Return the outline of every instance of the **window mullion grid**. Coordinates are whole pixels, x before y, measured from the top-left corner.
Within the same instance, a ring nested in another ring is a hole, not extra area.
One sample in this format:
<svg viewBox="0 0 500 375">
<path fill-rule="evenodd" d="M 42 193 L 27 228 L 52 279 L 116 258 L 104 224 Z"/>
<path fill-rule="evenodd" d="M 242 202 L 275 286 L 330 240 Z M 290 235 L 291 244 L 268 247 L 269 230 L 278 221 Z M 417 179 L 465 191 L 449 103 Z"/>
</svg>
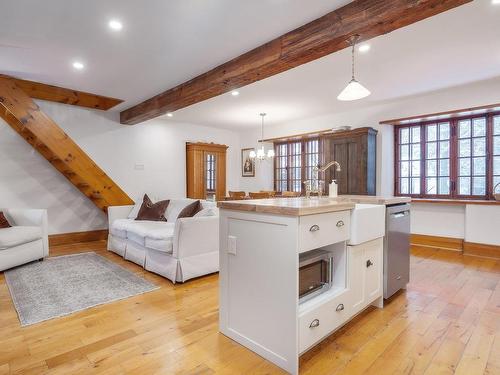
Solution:
<svg viewBox="0 0 500 375">
<path fill-rule="evenodd" d="M 305 154 L 311 150 L 307 150 L 307 140 L 302 140 L 301 143 L 301 148 L 302 152 L 301 159 L 302 160 L 301 167 L 301 181 L 300 190 L 301 194 L 304 194 L 304 186 L 303 182 L 305 181 L 306 177 L 306 162 L 307 154 Z"/>
<path fill-rule="evenodd" d="M 457 120 L 451 120 L 450 123 L 450 198 L 457 198 L 458 184 L 458 170 L 459 166 L 458 153 L 458 132 L 457 130 L 458 124 Z"/>
<path fill-rule="evenodd" d="M 400 131 L 401 127 L 395 125 L 394 132 L 395 145 L 394 150 L 394 161 L 395 159 L 394 173 L 395 178 L 394 185 L 394 194 L 395 196 L 399 196 L 401 195 L 400 190 Z"/>
<path fill-rule="evenodd" d="M 426 143 L 427 137 L 424 125 L 421 125 L 420 128 L 420 192 L 419 197 L 423 197 L 426 193 Z"/>
<path fill-rule="evenodd" d="M 493 182 L 493 158 L 494 148 L 493 150 L 494 142 L 493 122 L 494 116 L 490 115 L 486 117 L 486 197 L 489 199 L 494 199 L 493 192 L 494 185 Z"/>
</svg>

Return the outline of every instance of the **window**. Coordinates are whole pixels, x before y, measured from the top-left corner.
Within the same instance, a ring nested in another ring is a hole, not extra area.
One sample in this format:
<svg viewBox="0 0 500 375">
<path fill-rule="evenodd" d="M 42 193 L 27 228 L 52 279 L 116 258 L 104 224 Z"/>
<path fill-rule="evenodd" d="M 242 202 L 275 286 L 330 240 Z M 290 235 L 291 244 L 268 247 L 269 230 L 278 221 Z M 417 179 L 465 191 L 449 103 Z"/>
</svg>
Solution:
<svg viewBox="0 0 500 375">
<path fill-rule="evenodd" d="M 395 126 L 396 168 L 395 195 L 408 195 L 416 197 L 471 199 L 491 199 L 495 184 L 500 183 L 500 114 L 484 115 L 451 120 Z"/>
<path fill-rule="evenodd" d="M 215 166 L 216 160 L 215 155 L 211 154 L 207 154 L 206 159 L 206 188 L 208 192 L 214 192 L 215 190 L 216 177 L 215 176 Z"/>
<path fill-rule="evenodd" d="M 318 165 L 319 161 L 319 155 L 320 143 L 318 138 L 309 139 L 289 141 L 284 143 L 279 143 L 275 144 L 275 172 L 274 176 L 275 184 L 275 190 L 282 192 L 287 191 L 302 192 L 303 188 L 303 183 L 305 180 L 312 179 L 313 173 L 313 167 Z"/>
</svg>

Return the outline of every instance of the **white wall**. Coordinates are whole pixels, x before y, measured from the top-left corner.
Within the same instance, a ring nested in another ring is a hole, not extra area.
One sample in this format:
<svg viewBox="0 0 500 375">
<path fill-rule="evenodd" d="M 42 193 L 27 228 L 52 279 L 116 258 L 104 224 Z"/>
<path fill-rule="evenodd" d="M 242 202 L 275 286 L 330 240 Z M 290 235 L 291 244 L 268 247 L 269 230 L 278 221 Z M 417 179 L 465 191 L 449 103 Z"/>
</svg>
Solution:
<svg viewBox="0 0 500 375">
<path fill-rule="evenodd" d="M 411 211 L 411 233 L 454 238 L 465 238 L 465 205 L 452 205 L 413 203 Z"/>
<path fill-rule="evenodd" d="M 453 110 L 491 104 L 500 103 L 500 78 L 433 92 L 429 94 L 404 98 L 381 104 L 374 104 L 357 110 L 353 102 L 353 111 L 326 114 L 318 117 L 304 119 L 273 126 L 265 126 L 265 138 L 272 138 L 317 131 L 348 125 L 354 128 L 363 127 L 373 127 L 379 131 L 377 139 L 377 194 L 384 195 L 393 195 L 393 166 L 394 160 L 393 127 L 389 125 L 379 125 L 380 121 L 392 119 Z M 241 187 L 247 190 L 259 190 L 261 185 L 271 187 L 273 178 L 272 163 L 266 163 L 260 169 L 257 165 L 256 178 L 241 178 Z M 260 137 L 260 129 L 253 129 L 242 133 L 242 147 L 255 147 L 256 142 Z M 272 118 L 272 111 L 269 109 L 269 117 Z M 332 101 L 337 100 L 332 93 Z"/>
<path fill-rule="evenodd" d="M 341 113 L 332 113 L 321 116 L 291 122 L 265 128 L 265 138 L 271 138 L 316 131 L 348 125 L 354 128 L 369 126 L 378 130 L 377 145 L 377 195 L 393 195 L 394 177 L 393 169 L 394 159 L 393 127 L 388 125 L 379 125 L 379 121 L 479 106 L 500 103 L 500 78 L 457 87 L 428 94 L 405 98 L 382 104 L 376 104 L 363 108 Z M 414 216 L 412 220 L 412 233 L 464 238 L 465 234 L 465 206 L 419 205 L 414 206 Z M 241 178 L 240 187 L 245 190 L 271 189 L 273 185 L 273 166 L 271 162 L 256 166 L 256 178 Z M 242 137 L 242 147 L 254 147 L 260 133 L 258 129 L 246 131 Z M 332 101 L 336 99 L 332 93 Z M 268 111 L 271 118 L 273 112 Z"/>
<path fill-rule="evenodd" d="M 466 205 L 465 226 L 465 241 L 475 243 L 481 243 L 500 246 L 500 206 Z"/>
<path fill-rule="evenodd" d="M 134 199 L 140 197 L 146 192 L 153 197 L 185 197 L 185 142 L 190 141 L 199 141 L 220 143 L 228 145 L 227 183 L 228 189 L 239 190 L 239 134 L 226 130 L 218 129 L 166 120 L 153 120 L 143 124 L 132 126 L 119 125 L 117 114 L 91 110 L 49 102 L 39 101 L 40 108 L 49 116 L 126 192 Z M 49 212 L 49 233 L 62 233 L 106 228 L 106 216 L 98 209 L 3 121 L 0 119 L 0 207 L 26 207 L 47 208 Z M 144 164 L 144 170 L 135 170 L 135 164 Z"/>
</svg>

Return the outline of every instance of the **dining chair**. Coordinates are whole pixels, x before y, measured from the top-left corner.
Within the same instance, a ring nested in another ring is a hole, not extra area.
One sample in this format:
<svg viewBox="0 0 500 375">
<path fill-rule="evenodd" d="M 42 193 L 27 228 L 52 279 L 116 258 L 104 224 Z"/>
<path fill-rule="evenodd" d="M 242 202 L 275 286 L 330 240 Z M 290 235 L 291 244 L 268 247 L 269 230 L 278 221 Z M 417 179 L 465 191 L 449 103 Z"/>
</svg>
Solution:
<svg viewBox="0 0 500 375">
<path fill-rule="evenodd" d="M 288 191 L 283 191 L 281 194 L 282 197 L 300 197 L 300 192 Z"/>
<path fill-rule="evenodd" d="M 268 193 L 269 195 L 269 197 L 275 197 L 276 195 L 276 191 L 272 191 L 260 190 L 261 193 Z"/>
<path fill-rule="evenodd" d="M 250 198 L 255 199 L 261 199 L 270 198 L 270 196 L 269 192 L 249 192 L 249 194 Z"/>
</svg>

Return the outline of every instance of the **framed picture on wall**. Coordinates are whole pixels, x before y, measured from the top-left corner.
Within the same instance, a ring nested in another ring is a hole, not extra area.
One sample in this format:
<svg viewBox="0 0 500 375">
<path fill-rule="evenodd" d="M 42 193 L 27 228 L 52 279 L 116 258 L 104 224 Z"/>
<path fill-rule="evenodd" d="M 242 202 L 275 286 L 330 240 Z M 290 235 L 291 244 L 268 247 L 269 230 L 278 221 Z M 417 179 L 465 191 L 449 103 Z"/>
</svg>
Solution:
<svg viewBox="0 0 500 375">
<path fill-rule="evenodd" d="M 241 159 L 242 167 L 241 165 L 242 171 L 242 177 L 255 177 L 255 160 L 251 159 L 250 156 L 250 152 L 255 149 L 251 148 L 245 148 L 247 149 L 242 149 L 242 155 Z"/>
</svg>

